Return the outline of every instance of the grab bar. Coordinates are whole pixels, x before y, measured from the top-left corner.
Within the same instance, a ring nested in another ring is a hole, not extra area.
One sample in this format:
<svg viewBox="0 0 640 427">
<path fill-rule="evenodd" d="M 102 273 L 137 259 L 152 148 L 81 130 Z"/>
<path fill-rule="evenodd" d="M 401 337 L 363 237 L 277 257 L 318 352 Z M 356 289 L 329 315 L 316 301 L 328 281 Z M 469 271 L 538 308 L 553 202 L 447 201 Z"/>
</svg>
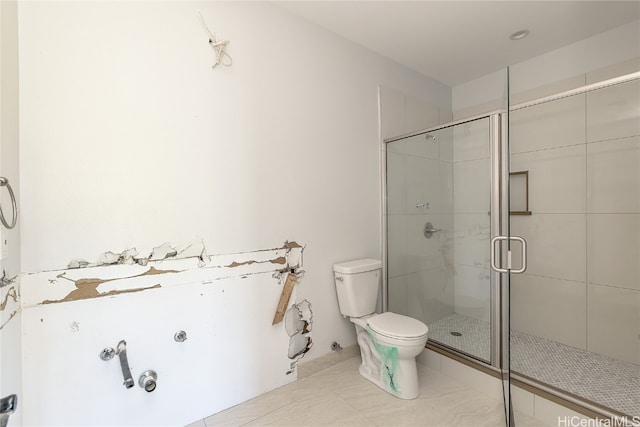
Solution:
<svg viewBox="0 0 640 427">
<path fill-rule="evenodd" d="M 9 183 L 8 179 L 4 177 L 0 177 L 0 187 L 4 187 L 6 186 L 9 193 L 11 199 L 13 218 L 10 225 L 6 220 L 3 211 L 0 205 L 0 221 L 7 229 L 11 229 L 15 227 L 17 219 L 18 213 L 17 209 L 17 205 L 14 193 Z"/>
</svg>

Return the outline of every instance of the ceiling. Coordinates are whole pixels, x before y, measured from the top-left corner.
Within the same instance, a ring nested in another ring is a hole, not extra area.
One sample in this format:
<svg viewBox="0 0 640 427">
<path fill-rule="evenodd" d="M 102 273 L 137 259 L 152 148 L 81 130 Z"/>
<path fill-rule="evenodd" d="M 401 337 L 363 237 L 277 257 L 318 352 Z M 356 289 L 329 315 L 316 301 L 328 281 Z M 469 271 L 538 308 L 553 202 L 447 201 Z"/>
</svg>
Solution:
<svg viewBox="0 0 640 427">
<path fill-rule="evenodd" d="M 302 17 L 407 67 L 451 86 L 466 82 L 528 59 L 636 20 L 640 19 L 640 1 L 378 1 L 353 1 L 276 1 L 279 5 Z M 524 28 L 531 32 L 526 38 L 515 41 L 509 39 L 509 35 Z"/>
</svg>

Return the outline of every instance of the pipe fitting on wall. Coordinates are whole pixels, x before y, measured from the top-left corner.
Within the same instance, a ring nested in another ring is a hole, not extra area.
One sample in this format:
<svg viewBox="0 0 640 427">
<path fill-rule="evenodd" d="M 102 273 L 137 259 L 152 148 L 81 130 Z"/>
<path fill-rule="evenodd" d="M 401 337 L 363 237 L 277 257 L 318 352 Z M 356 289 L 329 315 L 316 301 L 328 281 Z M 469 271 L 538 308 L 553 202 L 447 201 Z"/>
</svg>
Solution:
<svg viewBox="0 0 640 427">
<path fill-rule="evenodd" d="M 127 352 L 126 340 L 121 340 L 117 346 L 117 352 L 120 361 L 124 382 L 123 381 L 124 386 L 128 389 L 134 387 L 134 382 L 132 378 L 129 366 L 126 352 Z"/>
<path fill-rule="evenodd" d="M 100 355 L 101 360 L 106 361 L 110 360 L 115 356 L 116 352 L 112 347 L 108 347 L 104 349 L 103 349 Z"/>
<path fill-rule="evenodd" d="M 187 335 L 185 331 L 181 330 L 174 334 L 174 340 L 177 342 L 182 342 L 186 341 L 187 337 Z"/>
<path fill-rule="evenodd" d="M 139 386 L 143 388 L 146 392 L 152 392 L 156 389 L 157 383 L 157 373 L 151 369 L 147 371 L 143 372 L 139 378 L 138 382 Z"/>
</svg>

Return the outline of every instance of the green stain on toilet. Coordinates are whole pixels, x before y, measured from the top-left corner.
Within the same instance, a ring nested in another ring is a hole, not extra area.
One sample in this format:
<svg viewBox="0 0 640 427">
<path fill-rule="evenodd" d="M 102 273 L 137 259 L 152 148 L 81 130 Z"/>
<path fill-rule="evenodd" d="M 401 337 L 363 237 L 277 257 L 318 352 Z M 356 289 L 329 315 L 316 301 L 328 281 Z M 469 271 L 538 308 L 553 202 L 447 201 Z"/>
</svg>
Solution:
<svg viewBox="0 0 640 427">
<path fill-rule="evenodd" d="M 397 392 L 397 385 L 394 380 L 395 373 L 397 372 L 399 367 L 398 348 L 396 347 L 388 346 L 378 343 L 376 339 L 375 334 L 367 324 L 367 332 L 373 343 L 383 365 L 383 378 L 384 380 L 394 392 Z"/>
</svg>

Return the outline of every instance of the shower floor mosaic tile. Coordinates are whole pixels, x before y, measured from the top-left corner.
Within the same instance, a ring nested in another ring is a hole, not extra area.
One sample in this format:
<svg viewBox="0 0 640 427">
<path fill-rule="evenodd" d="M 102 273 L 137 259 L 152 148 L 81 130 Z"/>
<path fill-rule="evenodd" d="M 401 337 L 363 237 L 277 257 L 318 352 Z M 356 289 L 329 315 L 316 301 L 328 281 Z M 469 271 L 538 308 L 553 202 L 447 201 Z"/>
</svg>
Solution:
<svg viewBox="0 0 640 427">
<path fill-rule="evenodd" d="M 512 331 L 511 340 L 511 366 L 514 371 L 529 377 L 631 416 L 640 416 L 640 365 L 622 361 L 521 332 Z M 454 314 L 429 325 L 429 339 L 456 348 L 465 353 L 487 361 L 490 353 L 490 332 L 489 323 L 458 314 Z M 462 336 L 453 336 L 450 332 L 460 332 Z"/>
<path fill-rule="evenodd" d="M 455 348 L 460 351 L 476 358 L 489 362 L 491 349 L 490 344 L 490 324 L 471 317 L 458 314 L 453 314 L 428 325 L 428 339 Z M 452 333 L 457 334 L 462 335 L 453 335 Z"/>
</svg>

